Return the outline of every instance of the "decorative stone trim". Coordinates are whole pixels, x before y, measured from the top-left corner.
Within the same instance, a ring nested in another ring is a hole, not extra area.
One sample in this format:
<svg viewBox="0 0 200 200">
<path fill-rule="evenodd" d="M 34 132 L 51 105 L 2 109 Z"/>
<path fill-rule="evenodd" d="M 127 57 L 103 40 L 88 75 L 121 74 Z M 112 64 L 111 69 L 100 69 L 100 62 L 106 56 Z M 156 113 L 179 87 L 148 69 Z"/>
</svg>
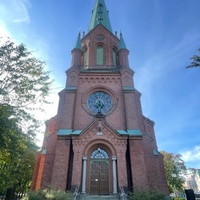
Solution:
<svg viewBox="0 0 200 200">
<path fill-rule="evenodd" d="M 87 77 L 82 78 L 84 77 L 81 77 L 79 80 L 79 82 L 83 83 L 87 82 L 88 83 L 120 83 L 121 79 L 119 78 L 110 77 L 102 78 Z"/>
</svg>

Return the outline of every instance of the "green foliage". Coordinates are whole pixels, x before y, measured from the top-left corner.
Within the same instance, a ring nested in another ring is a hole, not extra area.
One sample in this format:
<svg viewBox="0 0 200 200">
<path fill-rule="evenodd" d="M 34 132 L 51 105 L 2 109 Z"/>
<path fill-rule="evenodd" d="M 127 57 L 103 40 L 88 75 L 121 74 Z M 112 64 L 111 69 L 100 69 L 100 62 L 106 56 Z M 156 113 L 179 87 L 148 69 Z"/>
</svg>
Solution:
<svg viewBox="0 0 200 200">
<path fill-rule="evenodd" d="M 45 193 L 43 191 L 39 190 L 35 192 L 28 192 L 28 193 L 24 198 L 23 196 L 22 200 L 46 200 Z"/>
<path fill-rule="evenodd" d="M 12 116 L 12 107 L 3 105 L 0 105 L 0 113 L 4 113 L 0 117 L 0 138 L 1 136 L 0 145 L 0 192 L 4 192 L 8 188 L 15 187 L 18 192 L 22 192 L 26 191 L 29 187 L 30 181 L 32 176 L 37 148 L 33 140 L 29 135 L 23 134 L 22 130 L 18 127 L 16 123 L 18 119 Z"/>
<path fill-rule="evenodd" d="M 0 38 L 0 95 L 0 105 L 10 105 L 13 109 L 13 115 L 17 116 L 19 120 L 17 122 L 26 132 L 33 133 L 38 126 L 39 121 L 36 120 L 32 115 L 30 111 L 37 110 L 41 110 L 42 106 L 41 107 L 42 103 L 47 103 L 46 99 L 47 99 L 50 90 L 50 86 L 52 81 L 50 81 L 49 72 L 44 70 L 46 66 L 44 62 L 34 57 L 31 52 L 29 52 L 23 44 L 17 45 L 9 39 L 3 43 L 3 38 Z"/>
<path fill-rule="evenodd" d="M 185 200 L 185 198 L 176 197 L 174 198 L 172 199 L 174 200 Z"/>
<path fill-rule="evenodd" d="M 49 78 L 49 72 L 44 71 L 45 63 L 34 57 L 26 48 L 24 44 L 17 45 L 9 40 L 7 40 L 0 48 L 0 61 L 1 65 L 0 72 L 0 90 L 4 97 L 1 103 L 4 101 L 9 104 L 14 104 L 20 107 L 23 107 L 30 103 L 34 103 L 39 100 L 44 101 L 44 96 L 48 95 L 50 83 Z"/>
<path fill-rule="evenodd" d="M 134 192 L 130 194 L 129 199 L 132 200 L 165 200 L 166 198 L 165 194 L 161 193 L 157 191 L 151 190 L 138 190 L 134 191 Z"/>
<path fill-rule="evenodd" d="M 177 191 L 182 191 L 183 189 L 183 185 L 184 181 L 181 175 L 186 169 L 185 163 L 184 162 L 181 158 L 181 155 L 179 154 L 168 153 L 163 151 L 161 152 L 164 157 L 164 165 L 167 181 L 168 186 L 170 193 L 173 193 L 175 189 Z"/>
<path fill-rule="evenodd" d="M 35 155 L 38 149 L 35 143 L 35 133 L 39 125 L 39 121 L 34 118 L 32 111 L 36 110 L 40 110 L 41 104 L 47 102 L 46 99 L 49 93 L 51 81 L 49 81 L 49 72 L 44 71 L 45 63 L 32 56 L 31 52 L 29 52 L 23 44 L 17 45 L 12 42 L 9 39 L 3 43 L 3 38 L 0 38 L 0 114 L 0 189 L 0 193 L 4 193 L 7 188 L 13 188 L 13 191 L 19 192 L 23 192 L 29 189 L 35 162 Z"/>
<path fill-rule="evenodd" d="M 39 190 L 35 192 L 30 192 L 21 200 L 71 200 L 72 198 L 72 193 L 70 192 L 59 191 L 47 189 L 45 190 Z"/>
<path fill-rule="evenodd" d="M 200 67 L 200 49 L 197 51 L 199 51 L 199 55 L 194 55 L 191 59 L 192 61 L 190 65 L 185 68 L 199 67 Z"/>
</svg>

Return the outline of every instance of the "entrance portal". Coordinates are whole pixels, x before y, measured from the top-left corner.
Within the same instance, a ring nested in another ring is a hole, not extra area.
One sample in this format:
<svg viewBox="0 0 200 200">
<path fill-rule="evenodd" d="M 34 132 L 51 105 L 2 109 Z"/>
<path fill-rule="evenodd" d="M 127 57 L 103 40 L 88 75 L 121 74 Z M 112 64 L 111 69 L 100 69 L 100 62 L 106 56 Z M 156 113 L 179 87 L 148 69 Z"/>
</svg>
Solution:
<svg viewBox="0 0 200 200">
<path fill-rule="evenodd" d="M 99 148 L 93 152 L 91 156 L 90 181 L 90 193 L 93 194 L 101 195 L 105 194 L 109 194 L 109 158 L 107 153 L 103 150 Z"/>
</svg>

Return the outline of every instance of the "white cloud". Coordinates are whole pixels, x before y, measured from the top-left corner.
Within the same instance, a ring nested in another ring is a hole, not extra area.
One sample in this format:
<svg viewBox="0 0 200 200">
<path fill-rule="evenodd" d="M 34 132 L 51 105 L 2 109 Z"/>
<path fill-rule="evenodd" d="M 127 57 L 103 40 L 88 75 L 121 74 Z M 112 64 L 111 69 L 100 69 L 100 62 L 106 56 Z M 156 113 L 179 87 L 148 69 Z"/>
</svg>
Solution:
<svg viewBox="0 0 200 200">
<path fill-rule="evenodd" d="M 16 43 L 18 40 L 18 36 L 23 33 L 24 26 L 18 26 L 21 24 L 23 25 L 25 22 L 26 24 L 30 23 L 30 18 L 28 12 L 28 8 L 30 8 L 31 7 L 30 0 L 10 0 L 6 1 L 0 1 L 0 37 L 4 37 L 4 38 L 8 37 L 12 38 Z"/>
<path fill-rule="evenodd" d="M 48 51 L 49 48 L 47 39 L 45 38 L 41 38 L 40 34 L 31 29 L 33 27 L 29 26 L 30 21 L 30 17 L 28 11 L 30 7 L 31 9 L 31 0 L 10 0 L 2 1 L 0 0 L 0 37 L 2 37 L 6 39 L 7 37 L 11 38 L 14 42 L 18 44 L 20 43 L 24 43 L 31 52 L 37 57 L 47 61 L 49 60 Z M 26 27 L 23 25 L 26 24 Z"/>
<path fill-rule="evenodd" d="M 0 2 L 0 18 L 3 19 L 4 19 L 5 23 L 30 23 L 30 18 L 28 12 L 28 8 L 31 7 L 30 1 L 28 0 L 12 0 L 8 1 L 4 1 Z"/>
<path fill-rule="evenodd" d="M 15 9 L 15 11 L 17 15 L 16 14 L 16 19 L 14 19 L 15 24 L 16 23 L 20 23 L 24 22 L 26 23 L 30 23 L 30 18 L 28 12 L 28 7 L 31 5 L 29 1 L 27 0 L 13 0 L 12 3 L 13 1 L 13 5 Z"/>
<path fill-rule="evenodd" d="M 180 152 L 181 156 L 182 154 L 182 159 L 186 162 L 195 162 L 200 161 L 200 146 L 197 146 L 192 149 Z"/>
</svg>

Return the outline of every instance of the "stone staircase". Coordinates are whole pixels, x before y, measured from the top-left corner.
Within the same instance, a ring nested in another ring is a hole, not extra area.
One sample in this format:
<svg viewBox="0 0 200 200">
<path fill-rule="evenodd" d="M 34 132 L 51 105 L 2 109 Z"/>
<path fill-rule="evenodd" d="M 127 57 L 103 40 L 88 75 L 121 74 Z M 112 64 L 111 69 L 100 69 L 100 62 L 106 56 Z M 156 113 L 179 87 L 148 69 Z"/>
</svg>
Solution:
<svg viewBox="0 0 200 200">
<path fill-rule="evenodd" d="M 120 198 L 118 194 L 114 195 L 89 195 L 81 194 L 78 198 L 78 200 L 119 200 Z"/>
</svg>

